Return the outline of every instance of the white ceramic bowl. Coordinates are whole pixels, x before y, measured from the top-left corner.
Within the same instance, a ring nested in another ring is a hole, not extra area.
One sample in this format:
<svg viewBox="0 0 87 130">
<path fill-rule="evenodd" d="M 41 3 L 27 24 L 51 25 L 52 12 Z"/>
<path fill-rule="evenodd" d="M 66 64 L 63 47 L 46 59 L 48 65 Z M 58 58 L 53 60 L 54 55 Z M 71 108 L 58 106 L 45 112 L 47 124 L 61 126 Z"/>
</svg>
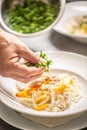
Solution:
<svg viewBox="0 0 87 130">
<path fill-rule="evenodd" d="M 79 1 L 77 2 L 71 2 L 66 4 L 66 6 L 65 11 L 63 16 L 59 22 L 54 28 L 54 30 L 61 34 L 62 34 L 69 37 L 82 43 L 83 43 L 87 44 L 87 35 L 82 35 L 76 34 L 78 35 L 72 34 L 68 31 L 66 27 L 66 23 L 67 23 L 72 19 L 75 17 L 80 16 L 86 15 L 87 17 L 87 1 Z"/>
<path fill-rule="evenodd" d="M 53 64 L 52 64 L 50 69 L 54 69 L 54 73 L 67 73 L 71 75 L 73 75 L 77 77 L 79 81 L 81 89 L 81 93 L 82 97 L 77 104 L 72 104 L 70 108 L 64 111 L 60 112 L 54 112 L 40 111 L 36 111 L 30 108 L 26 107 L 23 105 L 14 100 L 13 93 L 17 91 L 16 85 L 15 83 L 17 82 L 12 79 L 0 77 L 0 84 L 1 90 L 0 97 L 1 101 L 11 108 L 21 113 L 34 116 L 43 117 L 60 117 L 58 118 L 67 117 L 71 117 L 75 118 L 78 114 L 79 115 L 84 112 L 87 111 L 87 72 L 87 57 L 78 54 L 67 52 L 59 52 L 56 51 L 52 52 L 44 52 L 46 53 L 48 58 L 53 60 Z"/>
<path fill-rule="evenodd" d="M 49 31 L 49 30 L 53 29 L 54 26 L 58 23 L 60 19 L 63 14 L 65 7 L 65 0 L 58 0 L 59 3 L 60 1 L 60 9 L 56 18 L 52 23 L 51 25 L 50 25 L 46 28 L 38 32 L 25 34 L 23 33 L 19 33 L 13 30 L 6 24 L 5 20 L 5 16 L 4 16 L 6 9 L 10 8 L 9 7 L 9 3 L 10 2 L 9 0 L 8 5 L 6 1 L 7 0 L 1 0 L 0 3 L 0 22 L 2 27 L 7 31 L 15 35 L 22 37 L 31 37 L 43 34 Z M 49 1 L 49 3 L 53 1 L 46 0 L 44 1 Z M 55 0 L 52 2 L 55 3 Z M 40 0 L 42 1 L 44 0 Z M 12 0 L 11 2 L 13 2 Z M 57 4 L 57 1 L 56 2 Z"/>
</svg>

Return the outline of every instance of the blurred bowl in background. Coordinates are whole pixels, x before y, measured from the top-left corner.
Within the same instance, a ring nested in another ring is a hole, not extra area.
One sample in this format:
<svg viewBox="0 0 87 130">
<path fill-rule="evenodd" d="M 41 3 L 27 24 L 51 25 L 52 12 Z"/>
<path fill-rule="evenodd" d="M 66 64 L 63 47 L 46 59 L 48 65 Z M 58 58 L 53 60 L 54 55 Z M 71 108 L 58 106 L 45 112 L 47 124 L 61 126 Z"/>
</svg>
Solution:
<svg viewBox="0 0 87 130">
<path fill-rule="evenodd" d="M 1 0 L 0 3 L 0 19 L 2 28 L 3 28 L 7 31 L 15 35 L 22 37 L 31 37 L 39 35 L 49 31 L 50 30 L 56 25 L 62 16 L 64 11 L 65 4 L 65 0 L 33 0 L 35 1 L 29 0 L 25 0 L 27 1 L 21 0 Z"/>
<path fill-rule="evenodd" d="M 62 34 L 71 38 L 82 43 L 83 43 L 87 44 L 87 2 L 85 1 L 79 1 L 77 2 L 71 2 L 66 4 L 66 6 L 65 11 L 63 16 L 59 22 L 54 28 L 54 30 L 61 34 Z"/>
</svg>

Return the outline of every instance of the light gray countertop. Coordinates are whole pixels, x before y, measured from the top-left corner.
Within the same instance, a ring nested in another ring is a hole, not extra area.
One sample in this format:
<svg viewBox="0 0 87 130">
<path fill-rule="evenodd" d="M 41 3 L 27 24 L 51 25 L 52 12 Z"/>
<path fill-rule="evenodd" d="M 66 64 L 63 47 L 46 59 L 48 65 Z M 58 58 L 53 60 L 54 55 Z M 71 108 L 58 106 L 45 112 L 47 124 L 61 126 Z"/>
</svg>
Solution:
<svg viewBox="0 0 87 130">
<path fill-rule="evenodd" d="M 76 53 L 81 54 L 87 56 L 87 44 L 85 44 L 78 42 L 74 40 L 69 37 L 67 37 L 63 35 L 62 35 L 57 32 L 53 30 L 49 32 L 44 34 L 45 35 L 36 36 L 38 37 L 26 38 L 21 38 L 21 39 L 28 47 L 34 51 L 55 51 L 53 50 L 60 51 L 67 51 Z"/>
</svg>

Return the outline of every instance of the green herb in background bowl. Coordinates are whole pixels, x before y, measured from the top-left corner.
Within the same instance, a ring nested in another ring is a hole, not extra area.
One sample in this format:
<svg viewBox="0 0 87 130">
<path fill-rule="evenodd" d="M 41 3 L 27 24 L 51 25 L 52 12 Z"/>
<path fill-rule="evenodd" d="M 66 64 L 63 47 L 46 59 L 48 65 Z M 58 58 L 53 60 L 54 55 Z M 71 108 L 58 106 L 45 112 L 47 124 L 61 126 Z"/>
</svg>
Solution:
<svg viewBox="0 0 87 130">
<path fill-rule="evenodd" d="M 40 0 L 24 0 L 19 4 L 15 5 L 14 8 L 11 9 L 6 12 L 6 16 L 7 18 L 6 22 L 10 28 L 11 28 L 17 32 L 23 33 L 25 34 L 38 32 L 46 28 L 51 24 L 53 23 L 53 22 L 56 18 L 57 17 L 60 5 L 59 4 L 54 6 L 55 5 L 45 3 Z"/>
<path fill-rule="evenodd" d="M 24 63 L 28 66 L 34 66 L 38 68 L 39 67 L 41 67 L 45 69 L 45 71 L 49 71 L 49 67 L 52 63 L 52 60 L 49 60 L 46 55 L 45 53 L 41 52 L 40 52 L 39 56 L 43 59 L 45 60 L 37 64 L 33 64 L 28 62 Z"/>
<path fill-rule="evenodd" d="M 24 37 L 26 38 L 38 36 L 46 33 L 53 29 L 56 24 L 58 24 L 58 23 L 62 16 L 64 11 L 65 7 L 66 0 L 1 0 L 0 3 L 1 8 L 0 9 L 0 21 L 1 25 L 3 28 L 4 29 L 10 33 L 14 34 L 15 35 L 23 38 Z"/>
</svg>

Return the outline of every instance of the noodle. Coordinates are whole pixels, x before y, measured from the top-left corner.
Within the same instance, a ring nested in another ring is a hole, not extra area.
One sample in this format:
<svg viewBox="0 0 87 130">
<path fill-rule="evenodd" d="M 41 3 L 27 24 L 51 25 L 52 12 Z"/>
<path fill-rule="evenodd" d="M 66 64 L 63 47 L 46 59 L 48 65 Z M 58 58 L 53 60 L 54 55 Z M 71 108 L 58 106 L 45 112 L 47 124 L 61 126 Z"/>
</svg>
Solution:
<svg viewBox="0 0 87 130">
<path fill-rule="evenodd" d="M 24 87 L 21 91 L 19 88 L 21 87 L 19 83 L 18 88 L 18 92 L 16 93 L 16 97 L 18 101 L 19 101 L 23 104 L 29 107 L 39 111 L 41 110 L 50 111 L 63 111 L 69 108 L 72 104 L 72 102 L 78 102 L 78 101 L 81 97 L 80 90 L 80 86 L 76 77 L 68 75 L 67 73 L 58 74 L 54 74 L 44 73 L 41 78 L 38 79 L 34 81 L 27 84 L 25 84 L 25 89 Z"/>
</svg>

